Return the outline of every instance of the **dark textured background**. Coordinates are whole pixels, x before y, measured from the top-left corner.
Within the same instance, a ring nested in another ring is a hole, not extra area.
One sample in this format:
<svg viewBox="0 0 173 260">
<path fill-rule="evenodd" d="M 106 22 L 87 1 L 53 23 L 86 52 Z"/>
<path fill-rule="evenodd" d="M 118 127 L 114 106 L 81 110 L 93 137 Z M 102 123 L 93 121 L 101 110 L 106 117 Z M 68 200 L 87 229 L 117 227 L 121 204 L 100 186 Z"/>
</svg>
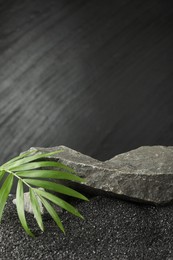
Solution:
<svg viewBox="0 0 173 260">
<path fill-rule="evenodd" d="M 172 1 L 161 1 L 157 0 L 149 1 L 130 0 L 116 1 L 81 1 L 7 0 L 0 0 L 0 147 L 1 151 L 0 161 L 3 162 L 12 156 L 32 146 L 54 146 L 63 144 L 99 159 L 104 160 L 114 155 L 142 145 L 160 144 L 165 145 L 173 145 L 173 6 Z"/>
<path fill-rule="evenodd" d="M 107 159 L 116 154 L 144 145 L 164 144 L 173 146 L 173 0 L 162 1 L 156 0 L 87 1 L 67 0 L 0 0 L 0 159 L 1 163 L 20 152 L 33 146 L 54 146 L 63 144 L 101 160 Z M 29 260 L 40 259 L 93 259 L 123 260 L 127 259 L 168 260 L 173 259 L 172 207 L 160 208 L 145 206 L 111 199 L 101 198 L 91 200 L 89 204 L 85 203 L 77 205 L 87 219 L 83 222 L 76 220 L 64 212 L 62 218 L 67 229 L 67 236 L 60 235 L 52 221 L 48 222 L 46 234 L 38 236 L 36 240 L 31 240 L 25 236 L 21 229 L 12 203 L 8 203 L 0 229 L 0 259 L 4 260 L 11 259 Z"/>
</svg>

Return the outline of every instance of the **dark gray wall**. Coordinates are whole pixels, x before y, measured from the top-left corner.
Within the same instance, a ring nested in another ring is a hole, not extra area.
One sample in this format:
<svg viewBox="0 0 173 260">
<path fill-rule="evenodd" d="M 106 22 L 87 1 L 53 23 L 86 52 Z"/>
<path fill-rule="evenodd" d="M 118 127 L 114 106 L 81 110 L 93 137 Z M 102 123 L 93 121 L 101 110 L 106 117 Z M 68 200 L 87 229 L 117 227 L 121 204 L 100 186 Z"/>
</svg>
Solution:
<svg viewBox="0 0 173 260">
<path fill-rule="evenodd" d="M 54 146 L 63 144 L 99 159 L 103 160 L 109 158 L 115 154 L 143 145 L 152 145 L 156 144 L 173 145 L 173 8 L 172 1 L 141 1 L 137 0 L 133 1 L 126 0 L 120 1 L 73 1 L 15 0 L 0 0 L 0 152 L 0 161 L 3 162 L 12 156 L 32 146 Z"/>
</svg>

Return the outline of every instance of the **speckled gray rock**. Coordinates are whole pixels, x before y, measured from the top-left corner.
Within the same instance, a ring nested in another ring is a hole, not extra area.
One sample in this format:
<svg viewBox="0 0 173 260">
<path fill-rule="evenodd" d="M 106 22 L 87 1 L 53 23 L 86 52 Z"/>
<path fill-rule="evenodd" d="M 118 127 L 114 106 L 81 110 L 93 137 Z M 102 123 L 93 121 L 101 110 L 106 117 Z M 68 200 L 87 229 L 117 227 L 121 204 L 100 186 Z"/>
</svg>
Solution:
<svg viewBox="0 0 173 260">
<path fill-rule="evenodd" d="M 47 148 L 30 148 L 32 149 L 36 149 L 41 152 L 52 151 L 59 149 L 63 149 L 63 152 L 59 153 L 56 155 L 51 156 L 51 159 L 59 161 L 71 167 L 76 171 L 78 175 L 86 179 L 85 185 L 81 185 L 76 183 L 69 183 L 68 185 L 74 188 L 99 195 L 103 193 L 134 201 L 158 204 L 165 204 L 171 202 L 173 199 L 173 147 L 155 146 L 145 146 L 116 156 L 109 160 L 102 162 L 80 153 L 65 146 L 57 146 L 59 147 Z"/>
</svg>

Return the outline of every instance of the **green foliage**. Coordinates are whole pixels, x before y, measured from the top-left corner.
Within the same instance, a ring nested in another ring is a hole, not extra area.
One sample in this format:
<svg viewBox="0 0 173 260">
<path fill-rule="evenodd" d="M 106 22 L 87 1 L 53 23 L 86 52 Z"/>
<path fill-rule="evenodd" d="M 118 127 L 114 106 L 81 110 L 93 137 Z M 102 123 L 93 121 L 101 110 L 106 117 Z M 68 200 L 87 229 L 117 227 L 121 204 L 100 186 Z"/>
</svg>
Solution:
<svg viewBox="0 0 173 260">
<path fill-rule="evenodd" d="M 16 205 L 18 216 L 22 226 L 28 235 L 33 237 L 34 235 L 28 226 L 25 215 L 24 206 L 24 191 L 23 187 L 26 186 L 29 188 L 29 193 L 31 204 L 34 214 L 35 218 L 40 229 L 44 232 L 44 229 L 40 207 L 40 201 L 47 211 L 51 216 L 56 223 L 60 230 L 65 233 L 65 231 L 61 221 L 57 213 L 51 204 L 55 204 L 76 216 L 83 219 L 83 217 L 76 208 L 67 202 L 47 191 L 51 191 L 60 193 L 77 198 L 87 201 L 89 200 L 86 197 L 74 190 L 61 184 L 57 184 L 49 179 L 57 179 L 68 180 L 76 182 L 84 182 L 85 180 L 79 177 L 75 174 L 74 170 L 67 166 L 59 162 L 51 161 L 51 155 L 56 154 L 63 151 L 58 149 L 57 151 L 49 153 L 37 153 L 37 151 L 30 151 L 22 154 L 12 159 L 0 167 L 0 181 L 4 179 L 2 186 L 0 189 L 0 222 L 1 222 L 4 209 L 6 203 L 13 184 L 15 177 L 18 181 L 16 191 Z M 7 177 L 5 179 L 5 173 L 7 173 Z M 40 188 L 46 189 L 42 191 Z M 49 160 L 45 159 L 49 158 Z"/>
</svg>

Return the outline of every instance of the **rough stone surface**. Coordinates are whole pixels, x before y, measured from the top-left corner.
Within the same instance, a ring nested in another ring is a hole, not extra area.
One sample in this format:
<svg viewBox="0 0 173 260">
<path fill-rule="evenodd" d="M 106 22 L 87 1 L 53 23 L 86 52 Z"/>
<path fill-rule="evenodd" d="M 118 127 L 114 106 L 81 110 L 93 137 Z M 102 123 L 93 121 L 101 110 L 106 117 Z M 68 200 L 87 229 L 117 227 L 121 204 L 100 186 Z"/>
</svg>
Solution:
<svg viewBox="0 0 173 260">
<path fill-rule="evenodd" d="M 45 152 L 63 149 L 63 152 L 59 153 L 56 155 L 51 156 L 51 160 L 57 160 L 73 168 L 79 176 L 83 177 L 87 180 L 84 186 L 76 183 L 68 183 L 68 185 L 84 192 L 98 195 L 102 194 L 114 196 L 121 198 L 139 202 L 142 202 L 158 204 L 165 204 L 171 202 L 173 199 L 173 147 L 155 146 L 145 146 L 116 156 L 111 159 L 104 162 L 99 161 L 81 153 L 64 146 L 57 146 L 59 147 L 47 148 L 30 148 L 32 149 L 36 149 L 40 152 Z"/>
</svg>

